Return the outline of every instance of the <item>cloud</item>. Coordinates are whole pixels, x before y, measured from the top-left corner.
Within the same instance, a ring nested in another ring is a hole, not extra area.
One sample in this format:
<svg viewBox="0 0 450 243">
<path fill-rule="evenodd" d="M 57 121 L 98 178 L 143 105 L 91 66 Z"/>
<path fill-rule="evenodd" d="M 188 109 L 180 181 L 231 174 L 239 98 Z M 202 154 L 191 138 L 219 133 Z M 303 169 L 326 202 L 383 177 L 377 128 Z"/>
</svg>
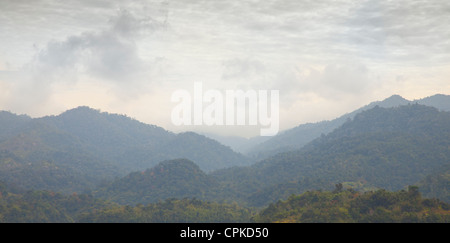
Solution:
<svg viewBox="0 0 450 243">
<path fill-rule="evenodd" d="M 105 90 L 118 99 L 124 100 L 137 98 L 141 94 L 148 92 L 150 85 L 156 82 L 152 77 L 153 68 L 158 66 L 158 59 L 144 59 L 139 50 L 138 44 L 143 38 L 165 28 L 165 24 L 153 19 L 149 16 L 138 16 L 127 10 L 117 10 L 116 15 L 109 19 L 107 27 L 97 30 L 87 31 L 70 35 L 61 40 L 54 39 L 49 41 L 43 48 L 36 48 L 36 53 L 23 67 L 15 71 L 16 75 L 4 75 L 0 82 L 3 97 L 10 97 L 2 100 L 2 106 L 11 109 L 23 112 L 30 112 L 30 107 L 41 107 L 32 110 L 47 110 L 62 105 L 54 102 L 53 97 L 61 97 L 60 93 L 65 93 L 81 84 L 86 87 L 85 82 L 91 82 L 93 89 L 103 83 L 103 90 L 98 93 L 103 94 Z M 86 97 L 80 96 L 79 99 L 82 103 Z M 84 93 L 92 94 L 91 90 Z"/>
<path fill-rule="evenodd" d="M 313 91 L 313 92 L 332 99 L 337 97 L 349 95 L 357 95 L 366 92 L 369 87 L 371 87 L 371 82 L 368 68 L 361 64 L 352 65 L 346 64 L 331 64 L 333 65 L 328 65 L 322 70 L 310 69 L 307 75 L 303 76 L 303 80 L 305 91 Z"/>
<path fill-rule="evenodd" d="M 223 61 L 223 65 L 224 69 L 222 75 L 222 79 L 224 80 L 239 79 L 240 81 L 245 80 L 252 78 L 257 78 L 263 76 L 265 72 L 265 67 L 263 63 L 257 60 L 253 60 L 246 58 L 247 59 L 237 58 L 227 60 Z"/>
<path fill-rule="evenodd" d="M 204 82 L 205 88 L 230 89 L 279 89 L 283 113 L 295 123 L 297 113 L 306 107 L 312 112 L 307 115 L 319 119 L 329 105 L 335 112 L 346 111 L 359 105 L 397 93 L 414 99 L 413 95 L 431 95 L 435 91 L 445 92 L 441 87 L 447 87 L 450 61 L 450 2 L 438 0 L 417 1 L 337 0 L 302 0 L 232 1 L 210 0 L 175 1 L 163 0 L 110 1 L 104 0 L 84 1 L 4 1 L 0 21 L 0 70 L 17 70 L 21 75 L 0 77 L 1 101 L 2 107 L 21 107 L 22 111 L 34 111 L 38 107 L 55 107 L 57 103 L 61 110 L 82 101 L 106 110 L 124 107 L 118 112 L 142 115 L 148 109 L 149 116 L 170 114 L 170 105 L 163 105 L 165 96 L 169 101 L 170 91 L 178 89 L 191 89 L 193 82 Z M 398 82 L 400 75 L 404 81 Z"/>
<path fill-rule="evenodd" d="M 450 47 L 450 43 L 448 40 L 450 36 L 450 31 L 447 27 L 450 22 L 449 12 L 450 10 L 450 3 L 446 1 L 382 1 L 368 0 L 363 2 L 352 10 L 349 17 L 343 26 L 346 30 L 340 37 L 352 50 L 368 60 L 375 58 L 390 64 L 394 63 L 406 66 L 417 65 L 431 65 L 447 63 L 450 61 L 450 56 L 448 51 Z"/>
<path fill-rule="evenodd" d="M 29 63 L 20 71 L 26 73 L 26 78 L 16 81 L 15 90 L 23 94 L 30 88 L 33 92 L 33 96 L 27 96 L 28 102 L 35 96 L 34 103 L 41 103 L 46 101 L 54 91 L 55 86 L 61 87 L 60 83 L 64 83 L 68 89 L 81 80 L 95 82 L 105 82 L 105 88 L 110 88 L 112 92 L 124 99 L 129 99 L 148 91 L 147 86 L 152 83 L 152 68 L 157 64 L 157 60 L 147 60 L 141 57 L 138 47 L 138 43 L 142 37 L 154 32 L 163 28 L 163 23 L 158 22 L 147 16 L 139 17 L 126 10 L 119 10 L 116 16 L 110 19 L 108 27 L 102 30 L 85 32 L 69 36 L 62 40 L 50 40 L 45 47 L 39 50 Z"/>
<path fill-rule="evenodd" d="M 161 27 L 160 23 L 155 22 L 150 19 L 139 19 L 126 10 L 121 10 L 110 22 L 111 26 L 105 30 L 94 32 L 85 32 L 81 34 L 69 36 L 64 41 L 50 41 L 44 49 L 40 50 L 28 67 L 32 69 L 36 76 L 43 75 L 50 76 L 50 81 L 58 81 L 62 77 L 62 73 L 81 74 L 85 74 L 100 78 L 104 80 L 125 83 L 135 82 L 143 79 L 150 68 L 148 63 L 140 57 L 136 42 L 144 31 L 153 31 Z"/>
</svg>

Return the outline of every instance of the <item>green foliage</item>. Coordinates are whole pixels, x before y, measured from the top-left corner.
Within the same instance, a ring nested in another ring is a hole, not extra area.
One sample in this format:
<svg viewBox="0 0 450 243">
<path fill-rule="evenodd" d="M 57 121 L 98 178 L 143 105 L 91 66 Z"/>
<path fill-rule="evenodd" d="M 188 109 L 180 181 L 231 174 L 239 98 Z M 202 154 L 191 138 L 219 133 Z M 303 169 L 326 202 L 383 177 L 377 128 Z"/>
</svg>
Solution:
<svg viewBox="0 0 450 243">
<path fill-rule="evenodd" d="M 252 219 L 256 222 L 287 222 L 304 223 L 308 222 L 341 223 L 391 223 L 395 222 L 400 223 L 434 223 L 441 222 L 446 223 L 450 222 L 450 209 L 449 205 L 436 199 L 423 199 L 418 191 L 418 187 L 409 187 L 409 191 L 403 191 L 391 192 L 384 190 L 379 190 L 370 192 L 360 193 L 353 190 L 336 190 L 332 192 L 326 191 L 309 191 L 299 195 L 292 195 L 286 200 L 271 204 Z"/>
<path fill-rule="evenodd" d="M 345 190 L 341 184 L 337 184 L 334 191 L 309 191 L 299 195 L 292 195 L 286 200 L 271 204 L 258 212 L 251 209 L 240 206 L 236 203 L 227 204 L 201 200 L 194 198 L 176 199 L 172 198 L 148 204 L 139 204 L 135 206 L 117 204 L 97 199 L 91 195 L 83 194 L 65 195 L 49 191 L 41 191 L 11 192 L 4 184 L 0 182 L 0 223 L 41 223 L 56 222 L 105 223 L 234 223 L 257 222 L 337 222 L 341 223 L 356 222 L 378 223 L 383 222 L 425 222 L 429 223 L 442 222 L 450 222 L 450 205 L 435 199 L 423 199 L 417 186 L 410 186 L 407 191 L 390 192 L 385 190 L 380 190 L 362 193 L 349 189 Z"/>
<path fill-rule="evenodd" d="M 50 223 L 54 222 L 63 223 L 89 222 L 94 223 L 104 222 L 113 223 L 123 222 L 130 223 L 142 223 L 147 222 L 152 223 L 187 222 L 191 223 L 202 222 L 215 222 L 219 223 L 230 222 L 249 222 L 254 213 L 249 209 L 241 207 L 236 204 L 221 204 L 213 202 L 202 201 L 197 199 L 169 199 L 155 203 L 145 205 L 139 204 L 134 207 L 119 205 L 93 197 L 92 195 L 82 194 L 65 195 L 48 191 L 30 191 L 18 193 L 9 192 L 4 184 L 0 182 L 0 223 Z"/>
<path fill-rule="evenodd" d="M 0 183 L 0 222 L 5 223 L 50 223 L 54 222 L 63 223 L 77 222 L 77 218 L 79 215 L 89 213 L 99 209 L 106 209 L 112 207 L 114 204 L 103 201 L 86 194 L 81 194 L 65 195 L 49 191 L 30 191 L 15 193 L 8 191 L 6 186 L 2 183 Z"/>
<path fill-rule="evenodd" d="M 237 206 L 237 204 L 220 204 L 212 202 L 201 201 L 197 199 L 168 199 L 161 202 L 145 205 L 138 205 L 134 207 L 128 206 L 122 206 L 87 214 L 82 215 L 79 222 L 100 223 L 118 222 L 125 223 L 234 223 L 249 222 L 252 212 L 248 209 Z"/>
<path fill-rule="evenodd" d="M 430 198 L 437 198 L 450 204 L 450 164 L 442 167 L 438 171 L 427 176 L 417 184 L 420 188 L 423 195 Z"/>
</svg>

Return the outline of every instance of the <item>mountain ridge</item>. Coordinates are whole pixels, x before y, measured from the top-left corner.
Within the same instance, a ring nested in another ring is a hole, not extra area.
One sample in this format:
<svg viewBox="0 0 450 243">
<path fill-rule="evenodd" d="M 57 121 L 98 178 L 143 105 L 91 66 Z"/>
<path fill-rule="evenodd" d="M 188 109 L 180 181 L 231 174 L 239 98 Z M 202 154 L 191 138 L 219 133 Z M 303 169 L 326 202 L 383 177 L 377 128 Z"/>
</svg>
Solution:
<svg viewBox="0 0 450 243">
<path fill-rule="evenodd" d="M 320 137 L 300 149 L 276 154 L 249 167 L 231 168 L 211 173 L 217 180 L 240 192 L 247 197 L 241 200 L 254 200 L 255 205 L 262 202 L 267 203 L 291 193 L 300 193 L 306 190 L 319 189 L 331 189 L 337 182 L 356 184 L 362 183 L 366 187 L 384 188 L 390 190 L 398 190 L 405 186 L 417 183 L 428 175 L 436 172 L 450 161 L 450 139 L 450 113 L 439 111 L 435 108 L 417 104 L 389 108 L 375 107 L 370 110 L 362 112 L 329 134 Z"/>
<path fill-rule="evenodd" d="M 84 106 L 80 106 L 57 115 L 34 118 L 19 116 L 9 112 L 0 113 L 0 124 L 4 124 L 0 133 L 0 152 L 7 154 L 0 162 L 0 179 L 28 188 L 37 189 L 47 189 L 70 192 L 75 191 L 80 192 L 93 187 L 103 180 L 121 176 L 133 171 L 150 168 L 162 161 L 182 157 L 194 159 L 201 168 L 208 171 L 231 166 L 242 165 L 251 163 L 246 157 L 215 141 L 195 133 L 183 134 L 176 134 L 154 125 L 149 125 L 126 116 L 104 112 Z M 42 174 L 31 172 L 38 169 Z M 53 179 L 59 177 L 60 184 Z M 50 174 L 55 174 L 54 178 L 49 177 Z"/>
<path fill-rule="evenodd" d="M 403 105 L 416 103 L 434 107 L 444 111 L 450 111 L 450 95 L 437 94 L 420 99 L 410 101 L 397 94 L 394 94 L 383 100 L 379 101 L 375 101 L 353 111 L 340 116 L 334 119 L 321 121 L 314 123 L 309 123 L 301 124 L 295 127 L 282 131 L 277 135 L 251 148 L 246 154 L 251 157 L 260 160 L 277 153 L 298 149 L 302 147 L 316 138 L 329 133 L 343 124 L 349 119 L 361 112 L 372 108 L 376 106 L 385 107 L 394 107 Z"/>
</svg>

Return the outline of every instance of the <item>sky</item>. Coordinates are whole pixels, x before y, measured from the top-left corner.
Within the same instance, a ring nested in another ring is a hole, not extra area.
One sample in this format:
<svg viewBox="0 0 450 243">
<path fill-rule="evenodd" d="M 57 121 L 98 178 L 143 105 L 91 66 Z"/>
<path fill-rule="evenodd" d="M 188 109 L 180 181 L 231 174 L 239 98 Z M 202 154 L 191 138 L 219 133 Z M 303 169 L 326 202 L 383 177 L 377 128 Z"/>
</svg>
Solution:
<svg viewBox="0 0 450 243">
<path fill-rule="evenodd" d="M 18 1 L 0 0 L 0 109 L 36 117 L 55 115 L 79 106 L 86 106 L 106 112 L 123 114 L 149 124 L 153 124 L 175 132 L 188 130 L 249 137 L 259 135 L 259 126 L 175 126 L 171 120 L 171 112 L 176 104 L 171 101 L 171 95 L 178 89 L 194 92 L 194 82 L 201 82 L 204 90 L 279 90 L 279 105 L 280 131 L 305 123 L 333 119 L 367 104 L 397 94 L 409 100 L 419 99 L 436 94 L 450 94 L 450 1 L 444 0 L 364 0 L 360 1 L 340 0 L 228 0 L 148 0 L 123 1 L 99 0 L 60 1 L 52 0 Z"/>
</svg>

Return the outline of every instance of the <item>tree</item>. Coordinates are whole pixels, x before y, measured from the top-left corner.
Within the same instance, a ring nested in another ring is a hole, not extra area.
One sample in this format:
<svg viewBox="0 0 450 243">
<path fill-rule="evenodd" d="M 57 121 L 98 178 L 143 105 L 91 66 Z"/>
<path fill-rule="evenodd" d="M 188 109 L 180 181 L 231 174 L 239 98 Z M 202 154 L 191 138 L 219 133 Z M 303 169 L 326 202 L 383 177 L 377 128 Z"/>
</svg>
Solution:
<svg viewBox="0 0 450 243">
<path fill-rule="evenodd" d="M 337 193 L 342 192 L 343 188 L 343 187 L 342 183 L 337 183 L 339 184 L 335 184 L 335 190 L 334 188 L 333 193 Z"/>
</svg>

